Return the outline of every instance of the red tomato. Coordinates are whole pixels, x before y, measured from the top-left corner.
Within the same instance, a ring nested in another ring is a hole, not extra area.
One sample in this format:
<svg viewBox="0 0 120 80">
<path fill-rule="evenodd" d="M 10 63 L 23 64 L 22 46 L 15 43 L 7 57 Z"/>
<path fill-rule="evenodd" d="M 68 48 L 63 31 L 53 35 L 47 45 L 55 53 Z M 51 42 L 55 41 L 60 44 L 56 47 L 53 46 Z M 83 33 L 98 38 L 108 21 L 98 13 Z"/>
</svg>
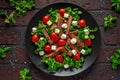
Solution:
<svg viewBox="0 0 120 80">
<path fill-rule="evenodd" d="M 64 15 L 66 12 L 66 10 L 64 9 L 59 9 L 59 11 L 58 11 L 61 16 L 65 16 Z"/>
<path fill-rule="evenodd" d="M 62 39 L 61 38 L 58 42 L 58 45 L 61 46 L 65 46 L 66 44 L 66 40 Z"/>
<path fill-rule="evenodd" d="M 53 32 L 50 34 L 50 38 L 53 42 L 57 42 L 59 38 L 57 34 Z"/>
<path fill-rule="evenodd" d="M 55 59 L 57 62 L 61 62 L 61 64 L 64 60 L 64 58 L 61 54 L 57 54 L 55 57 Z"/>
<path fill-rule="evenodd" d="M 87 46 L 91 46 L 92 42 L 91 39 L 87 39 L 86 38 L 85 43 Z"/>
<path fill-rule="evenodd" d="M 86 24 L 86 20 L 84 19 L 80 19 L 78 22 L 78 23 L 80 27 L 84 27 Z"/>
<path fill-rule="evenodd" d="M 71 57 L 75 60 L 79 60 L 80 58 L 80 53 L 78 53 L 72 56 L 74 57 Z"/>
<path fill-rule="evenodd" d="M 53 51 L 51 50 L 51 46 L 50 45 L 46 45 L 44 48 L 45 52 L 51 53 L 49 52 Z"/>
<path fill-rule="evenodd" d="M 32 42 L 38 42 L 39 40 L 39 36 L 40 35 L 36 34 L 32 36 Z"/>
<path fill-rule="evenodd" d="M 50 17 L 48 16 L 43 16 L 43 17 L 42 21 L 46 24 L 50 19 Z"/>
</svg>

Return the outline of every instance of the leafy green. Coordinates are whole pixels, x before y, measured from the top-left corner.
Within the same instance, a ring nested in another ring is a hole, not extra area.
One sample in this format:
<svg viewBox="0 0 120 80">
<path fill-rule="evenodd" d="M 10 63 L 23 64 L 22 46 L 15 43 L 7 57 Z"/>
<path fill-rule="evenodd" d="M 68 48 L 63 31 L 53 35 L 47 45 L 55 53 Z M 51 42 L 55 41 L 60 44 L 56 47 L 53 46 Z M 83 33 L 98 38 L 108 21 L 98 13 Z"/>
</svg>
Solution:
<svg viewBox="0 0 120 80">
<path fill-rule="evenodd" d="M 32 80 L 32 76 L 30 74 L 30 69 L 29 68 L 25 68 L 19 72 L 19 74 L 20 80 Z"/>
<path fill-rule="evenodd" d="M 0 17 L 5 16 L 6 16 L 6 12 L 4 11 L 0 11 Z"/>
<path fill-rule="evenodd" d="M 107 15 L 109 16 L 104 17 L 104 28 L 108 28 L 106 27 L 111 28 L 116 25 L 115 24 L 115 23 L 117 19 L 117 17 L 113 17 L 112 15 Z"/>
<path fill-rule="evenodd" d="M 80 60 L 77 61 L 73 59 L 67 55 L 65 54 L 67 53 L 62 53 L 62 55 L 64 58 L 64 59 L 63 63 L 56 62 L 55 58 L 50 57 L 48 58 L 42 57 L 42 60 L 41 61 L 46 64 L 48 65 L 48 70 L 51 72 L 53 72 L 62 67 L 64 67 L 65 64 L 68 64 L 70 68 L 74 68 L 72 67 L 78 68 L 82 67 L 84 61 L 84 57 L 82 56 Z"/>
<path fill-rule="evenodd" d="M 34 1 L 32 0 L 8 0 L 10 1 L 10 5 L 16 9 L 17 12 L 18 10 L 17 16 L 20 16 L 22 14 L 26 14 L 28 10 L 31 10 L 35 5 Z"/>
<path fill-rule="evenodd" d="M 56 23 L 58 21 L 58 17 L 59 15 L 58 10 L 54 10 L 52 7 L 48 12 L 50 13 L 48 14 L 51 18 L 49 19 L 54 23 Z"/>
<path fill-rule="evenodd" d="M 45 35 L 43 33 L 42 30 L 45 29 L 49 35 L 51 32 L 52 34 L 53 30 L 50 30 L 49 26 L 44 24 L 42 21 L 39 21 L 39 26 L 34 26 L 38 29 L 37 30 L 36 32 L 31 32 L 32 35 L 37 34 L 42 37 L 43 36 Z"/>
<path fill-rule="evenodd" d="M 16 23 L 16 21 L 14 17 L 14 12 L 11 12 L 10 15 L 6 15 L 5 23 L 11 23 L 9 22 Z"/>
<path fill-rule="evenodd" d="M 66 43 L 65 47 L 67 50 L 71 50 L 70 45 L 69 47 L 68 43 Z"/>
<path fill-rule="evenodd" d="M 117 49 L 113 55 L 111 55 L 110 60 L 110 61 L 112 65 L 112 69 L 117 69 L 120 64 L 120 49 Z"/>
<path fill-rule="evenodd" d="M 59 68 L 63 66 L 63 64 L 58 62 L 56 62 L 55 58 L 50 57 L 48 58 L 42 57 L 41 63 L 42 62 L 43 62 L 48 65 L 48 69 L 50 72 L 54 72 L 55 71 Z"/>
<path fill-rule="evenodd" d="M 5 48 L 0 48 L 0 58 L 5 58 L 6 57 L 6 53 L 4 53 L 12 49 L 10 48 L 12 47 L 3 47 Z"/>
<path fill-rule="evenodd" d="M 112 6 L 115 10 L 116 12 L 120 12 L 120 0 L 111 0 L 112 4 Z"/>
<path fill-rule="evenodd" d="M 43 51 L 44 50 L 44 46 L 45 46 L 47 42 L 46 38 L 44 38 L 44 39 L 37 42 L 35 42 L 35 45 L 37 46 L 37 50 L 36 48 L 35 52 L 37 55 L 39 51 Z"/>
<path fill-rule="evenodd" d="M 88 55 L 92 53 L 92 48 L 91 48 L 87 46 L 83 49 L 85 49 L 85 54 L 81 54 L 85 56 L 86 55 Z"/>
<path fill-rule="evenodd" d="M 82 11 L 81 11 L 77 8 L 72 9 L 71 7 L 69 7 L 65 8 L 65 9 L 69 15 L 70 14 L 72 17 L 73 15 L 73 20 L 78 21 L 80 18 L 81 13 L 82 15 Z"/>
<path fill-rule="evenodd" d="M 16 13 L 14 11 L 12 12 L 8 15 L 6 12 L 2 11 L 1 13 L 0 11 L 0 16 L 3 17 L 4 16 L 6 18 L 4 22 L 7 23 L 11 23 L 9 22 L 16 23 L 16 21 L 14 17 L 14 13 Z"/>
</svg>

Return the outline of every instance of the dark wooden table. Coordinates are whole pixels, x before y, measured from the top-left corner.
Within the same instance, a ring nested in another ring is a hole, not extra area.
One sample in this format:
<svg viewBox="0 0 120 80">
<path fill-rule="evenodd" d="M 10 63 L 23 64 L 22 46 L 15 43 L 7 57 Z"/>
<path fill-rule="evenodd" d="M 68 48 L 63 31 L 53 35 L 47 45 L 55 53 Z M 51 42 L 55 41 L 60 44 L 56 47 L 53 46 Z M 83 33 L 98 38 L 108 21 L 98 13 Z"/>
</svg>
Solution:
<svg viewBox="0 0 120 80">
<path fill-rule="evenodd" d="M 29 67 L 31 70 L 31 75 L 33 76 L 33 80 L 120 80 L 120 68 L 116 69 L 118 70 L 113 70 L 111 69 L 111 65 L 109 61 L 109 57 L 114 53 L 116 49 L 120 47 L 120 14 L 116 13 L 115 11 L 111 10 L 111 5 L 110 0 L 35 0 L 36 7 L 31 12 L 30 10 L 27 14 L 16 18 L 17 21 L 16 24 L 10 24 L 10 27 L 6 27 L 4 23 L 4 19 L 0 18 L 0 46 L 11 46 L 12 48 L 12 50 L 11 51 L 7 53 L 7 57 L 4 59 L 0 59 L 0 80 L 19 80 L 19 71 L 25 67 Z M 29 22 L 33 16 L 37 12 L 43 7 L 48 5 L 49 4 L 53 3 L 57 3 L 60 2 L 67 2 L 71 3 L 78 4 L 89 12 L 96 20 L 100 28 L 102 39 L 102 44 L 100 52 L 98 57 L 95 63 L 88 69 L 84 72 L 71 77 L 64 77 L 66 78 L 50 76 L 42 72 L 35 67 L 31 62 L 26 51 L 25 40 L 25 33 Z M 104 30 L 103 25 L 103 19 L 107 14 L 111 14 L 114 16 L 118 17 L 118 19 L 114 28 Z M 9 0 L 0 0 L 0 10 L 9 11 L 13 10 L 12 9 L 9 4 L 8 1 Z"/>
</svg>

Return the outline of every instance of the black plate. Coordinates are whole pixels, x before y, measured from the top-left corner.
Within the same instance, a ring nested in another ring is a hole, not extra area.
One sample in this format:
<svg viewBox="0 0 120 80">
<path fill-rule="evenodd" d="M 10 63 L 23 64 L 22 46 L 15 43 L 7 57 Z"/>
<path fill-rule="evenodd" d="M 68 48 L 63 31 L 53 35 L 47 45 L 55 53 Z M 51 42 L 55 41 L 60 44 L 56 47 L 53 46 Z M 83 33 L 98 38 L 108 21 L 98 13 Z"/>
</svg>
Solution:
<svg viewBox="0 0 120 80">
<path fill-rule="evenodd" d="M 93 39 L 93 44 L 92 46 L 93 52 L 90 56 L 89 54 L 85 59 L 85 61 L 83 67 L 84 68 L 69 70 L 65 70 L 57 71 L 54 73 L 50 73 L 47 69 L 47 68 L 44 64 L 40 62 L 40 58 L 39 56 L 34 54 L 35 46 L 32 44 L 31 39 L 31 31 L 32 27 L 36 26 L 37 25 L 39 20 L 46 14 L 47 14 L 47 13 L 50 8 L 57 9 L 68 7 L 75 8 L 79 8 L 83 13 L 81 17 L 85 19 L 87 21 L 87 25 L 90 26 L 91 30 L 92 29 L 97 26 L 99 28 L 95 20 L 87 11 L 80 7 L 74 4 L 68 3 L 57 3 L 49 5 L 48 6 L 43 8 L 36 14 L 35 15 L 31 20 L 28 26 L 27 32 L 26 35 L 26 44 L 28 53 L 32 61 L 35 65 L 38 68 L 42 71 L 46 73 L 51 74 L 57 76 L 71 76 L 79 73 L 83 71 L 84 71 L 91 66 L 91 65 L 95 60 L 99 52 L 99 50 L 101 43 L 100 31 L 98 29 L 98 32 L 94 33 L 96 37 L 94 41 Z"/>
</svg>

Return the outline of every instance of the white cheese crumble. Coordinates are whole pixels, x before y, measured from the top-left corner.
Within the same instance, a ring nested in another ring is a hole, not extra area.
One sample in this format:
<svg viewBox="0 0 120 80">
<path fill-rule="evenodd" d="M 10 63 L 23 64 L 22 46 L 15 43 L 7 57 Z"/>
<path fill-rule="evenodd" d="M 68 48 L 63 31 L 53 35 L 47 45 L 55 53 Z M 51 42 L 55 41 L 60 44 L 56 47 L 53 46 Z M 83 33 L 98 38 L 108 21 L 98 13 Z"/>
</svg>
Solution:
<svg viewBox="0 0 120 80">
<path fill-rule="evenodd" d="M 73 55 L 77 54 L 76 50 L 73 49 L 72 52 Z"/>
<path fill-rule="evenodd" d="M 62 34 L 61 37 L 61 39 L 66 39 L 67 37 L 67 35 L 66 34 Z"/>
<path fill-rule="evenodd" d="M 42 56 L 46 53 L 43 51 L 39 51 L 39 55 Z"/>
<path fill-rule="evenodd" d="M 37 30 L 37 28 L 33 27 L 32 30 L 32 32 L 36 32 Z"/>
<path fill-rule="evenodd" d="M 72 44 L 76 44 L 77 43 L 77 39 L 76 38 L 72 38 L 71 41 Z"/>
<path fill-rule="evenodd" d="M 51 48 L 54 52 L 55 51 L 57 47 L 56 45 L 52 45 Z"/>
<path fill-rule="evenodd" d="M 65 23 L 63 23 L 61 27 L 65 29 L 67 28 L 67 24 Z"/>
<path fill-rule="evenodd" d="M 68 69 L 69 67 L 68 63 L 67 65 L 66 63 L 64 66 L 65 69 Z"/>
<path fill-rule="evenodd" d="M 64 16 L 64 18 L 69 18 L 69 14 L 67 13 L 65 13 Z"/>
<path fill-rule="evenodd" d="M 45 37 L 40 37 L 40 40 L 43 40 L 44 38 Z"/>
<path fill-rule="evenodd" d="M 72 24 L 73 26 L 77 26 L 78 22 L 76 21 L 72 21 Z"/>
<path fill-rule="evenodd" d="M 55 30 L 56 35 L 57 34 L 61 33 L 60 32 L 60 31 L 57 27 Z"/>
<path fill-rule="evenodd" d="M 88 29 L 84 29 L 84 31 L 85 35 L 89 35 L 89 30 Z"/>
<path fill-rule="evenodd" d="M 48 24 L 49 26 L 53 24 L 52 23 L 50 20 L 47 22 L 47 26 Z"/>
<path fill-rule="evenodd" d="M 85 54 L 86 51 L 83 49 L 79 52 L 82 54 Z"/>
</svg>

